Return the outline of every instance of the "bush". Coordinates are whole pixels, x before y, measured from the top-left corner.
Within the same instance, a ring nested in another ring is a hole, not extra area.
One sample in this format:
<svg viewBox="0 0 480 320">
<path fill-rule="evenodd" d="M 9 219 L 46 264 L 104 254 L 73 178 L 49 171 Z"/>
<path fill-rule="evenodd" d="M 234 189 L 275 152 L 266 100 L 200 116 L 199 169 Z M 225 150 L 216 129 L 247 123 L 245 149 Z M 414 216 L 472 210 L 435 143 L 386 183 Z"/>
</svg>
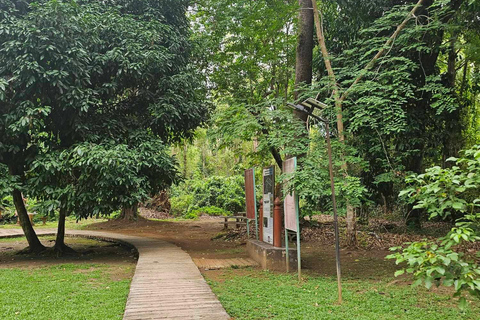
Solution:
<svg viewBox="0 0 480 320">
<path fill-rule="evenodd" d="M 15 211 L 15 206 L 14 208 L 13 200 L 12 196 L 7 196 L 0 200 L 0 211 L 1 211 L 3 215 L 7 216 L 8 215 L 13 215 Z"/>
<path fill-rule="evenodd" d="M 175 216 L 180 216 L 186 214 L 189 210 L 192 204 L 193 200 L 193 195 L 189 194 L 183 194 L 178 196 L 170 198 L 170 202 L 171 206 L 170 213 Z"/>
<path fill-rule="evenodd" d="M 447 219 L 453 217 L 457 220 L 454 226 L 448 234 L 434 242 L 420 242 L 406 243 L 404 247 L 391 248 L 395 253 L 386 258 L 396 259 L 397 264 L 406 263 L 406 268 L 397 271 L 396 275 L 411 273 L 417 279 L 415 284 L 423 283 L 428 289 L 433 285 L 454 286 L 456 296 L 460 297 L 460 306 L 465 307 L 467 299 L 461 295 L 466 291 L 480 299 L 480 267 L 478 263 L 479 253 L 473 255 L 463 247 L 480 240 L 480 145 L 464 151 L 462 157 L 448 159 L 455 164 L 449 168 L 432 167 L 423 174 L 410 176 L 405 179 L 409 187 L 401 192 L 400 196 L 404 198 L 416 208 L 425 210 L 428 214 L 430 219 L 435 218 Z"/>
<path fill-rule="evenodd" d="M 213 207 L 223 210 L 222 212 L 239 212 L 245 210 L 245 202 L 244 179 L 242 175 L 229 177 L 213 176 L 203 180 L 187 180 L 178 185 L 172 187 L 171 194 L 171 210 L 174 215 L 180 215 L 191 212 L 200 208 Z M 217 213 L 216 209 L 212 209 L 212 213 Z"/>
<path fill-rule="evenodd" d="M 228 216 L 232 215 L 232 213 L 228 211 L 222 209 L 215 206 L 210 206 L 206 207 L 202 207 L 191 211 L 188 214 L 196 215 L 197 217 L 202 215 L 217 216 Z"/>
<path fill-rule="evenodd" d="M 197 213 L 192 211 L 193 212 L 190 212 L 184 215 L 183 217 L 186 219 L 190 219 L 194 220 L 199 218 L 199 215 Z"/>
</svg>

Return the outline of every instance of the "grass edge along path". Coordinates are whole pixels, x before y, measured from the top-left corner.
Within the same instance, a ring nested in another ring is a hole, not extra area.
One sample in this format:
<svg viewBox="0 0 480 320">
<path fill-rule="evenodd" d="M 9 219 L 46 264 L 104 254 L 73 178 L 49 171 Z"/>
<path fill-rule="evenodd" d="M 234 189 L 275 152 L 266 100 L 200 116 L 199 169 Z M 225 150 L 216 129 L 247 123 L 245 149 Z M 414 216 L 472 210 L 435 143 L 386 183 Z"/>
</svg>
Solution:
<svg viewBox="0 0 480 320">
<path fill-rule="evenodd" d="M 227 312 L 236 320 L 247 319 L 358 319 L 366 320 L 376 319 L 419 319 L 423 320 L 438 319 L 477 319 L 480 311 L 480 302 L 471 303 L 465 312 L 460 311 L 457 306 L 457 299 L 450 297 L 447 292 L 439 293 L 429 292 L 423 287 L 412 287 L 406 284 L 399 284 L 392 279 L 374 280 L 344 280 L 344 302 L 341 306 L 337 304 L 336 281 L 333 277 L 305 277 L 304 281 L 299 284 L 295 275 L 280 274 L 252 269 L 235 270 L 231 269 L 216 275 L 205 271 L 205 277 Z"/>
</svg>

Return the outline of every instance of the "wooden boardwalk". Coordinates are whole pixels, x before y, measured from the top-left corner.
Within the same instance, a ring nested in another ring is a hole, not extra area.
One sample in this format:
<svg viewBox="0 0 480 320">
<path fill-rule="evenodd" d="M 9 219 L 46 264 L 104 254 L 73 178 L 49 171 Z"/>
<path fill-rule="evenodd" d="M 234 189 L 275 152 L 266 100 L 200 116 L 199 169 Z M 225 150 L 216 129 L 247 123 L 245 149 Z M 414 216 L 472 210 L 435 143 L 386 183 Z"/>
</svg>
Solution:
<svg viewBox="0 0 480 320">
<path fill-rule="evenodd" d="M 70 236 L 78 236 L 117 241 L 132 245 L 139 251 L 139 257 L 134 276 L 132 280 L 123 319 L 128 320 L 173 319 L 200 319 L 219 320 L 230 319 L 224 308 L 213 293 L 189 255 L 180 248 L 170 243 L 157 239 L 139 237 L 107 232 L 73 230 L 66 233 Z M 0 238 L 23 235 L 22 229 L 0 229 Z M 55 230 L 37 229 L 37 235 L 55 234 Z"/>
</svg>

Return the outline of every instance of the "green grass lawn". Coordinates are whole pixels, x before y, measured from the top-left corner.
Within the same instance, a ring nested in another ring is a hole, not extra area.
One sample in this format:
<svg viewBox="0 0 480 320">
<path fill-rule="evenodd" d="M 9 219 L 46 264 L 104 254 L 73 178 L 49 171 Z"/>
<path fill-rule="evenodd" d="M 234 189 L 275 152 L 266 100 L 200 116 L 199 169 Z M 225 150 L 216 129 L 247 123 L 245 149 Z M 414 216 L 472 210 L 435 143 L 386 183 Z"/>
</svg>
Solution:
<svg viewBox="0 0 480 320">
<path fill-rule="evenodd" d="M 108 221 L 108 219 L 102 219 L 104 218 L 98 219 L 92 218 L 88 219 L 84 219 L 77 222 L 75 218 L 67 217 L 66 222 L 66 229 L 78 229 L 76 230 L 82 229 L 89 225 L 96 223 Z M 34 220 L 35 224 L 34 228 L 37 229 L 53 228 L 57 228 L 58 222 L 56 221 L 48 221 L 44 226 L 41 221 L 39 222 Z M 16 224 L 6 224 L 4 225 L 0 225 L 0 228 L 9 229 L 20 229 L 21 227 Z"/>
<path fill-rule="evenodd" d="M 107 265 L 83 264 L 63 264 L 59 265 L 29 269 L 0 269 L 0 319 L 43 320 L 41 319 L 62 320 L 73 319 L 77 320 L 88 319 L 122 319 L 131 279 L 124 279 L 116 281 L 112 280 L 111 268 Z"/>
<path fill-rule="evenodd" d="M 252 269 L 244 270 L 229 270 L 219 274 L 206 272 L 205 277 L 229 314 L 237 320 L 242 319 L 366 319 L 414 319 L 418 320 L 439 319 L 479 319 L 480 306 L 478 300 L 462 313 L 457 307 L 457 302 L 446 293 L 440 294 L 429 292 L 423 288 L 414 288 L 404 284 L 392 283 L 393 279 L 370 281 L 347 280 L 343 282 L 343 295 L 344 301 L 342 305 L 337 305 L 337 290 L 336 279 L 328 277 L 308 277 L 299 285 L 295 275 L 276 274 Z"/>
</svg>

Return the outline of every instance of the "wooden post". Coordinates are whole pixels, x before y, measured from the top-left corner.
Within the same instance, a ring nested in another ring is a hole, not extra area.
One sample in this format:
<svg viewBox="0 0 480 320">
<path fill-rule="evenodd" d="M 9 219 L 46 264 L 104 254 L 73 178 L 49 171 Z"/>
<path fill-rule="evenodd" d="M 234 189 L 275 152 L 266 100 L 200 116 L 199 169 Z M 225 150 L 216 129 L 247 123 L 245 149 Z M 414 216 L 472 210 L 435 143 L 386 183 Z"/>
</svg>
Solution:
<svg viewBox="0 0 480 320">
<path fill-rule="evenodd" d="M 262 241 L 263 241 L 263 197 L 261 200 L 260 198 L 259 216 L 259 240 Z"/>
<path fill-rule="evenodd" d="M 289 273 L 290 269 L 290 264 L 289 251 L 288 234 L 288 229 L 285 228 L 284 233 L 285 231 L 285 241 L 286 259 L 286 272 Z"/>
<path fill-rule="evenodd" d="M 274 202 L 274 206 L 273 219 L 274 222 L 273 227 L 273 243 L 274 247 L 282 247 L 282 216 L 283 208 L 282 203 L 279 197 L 277 197 Z"/>
</svg>

